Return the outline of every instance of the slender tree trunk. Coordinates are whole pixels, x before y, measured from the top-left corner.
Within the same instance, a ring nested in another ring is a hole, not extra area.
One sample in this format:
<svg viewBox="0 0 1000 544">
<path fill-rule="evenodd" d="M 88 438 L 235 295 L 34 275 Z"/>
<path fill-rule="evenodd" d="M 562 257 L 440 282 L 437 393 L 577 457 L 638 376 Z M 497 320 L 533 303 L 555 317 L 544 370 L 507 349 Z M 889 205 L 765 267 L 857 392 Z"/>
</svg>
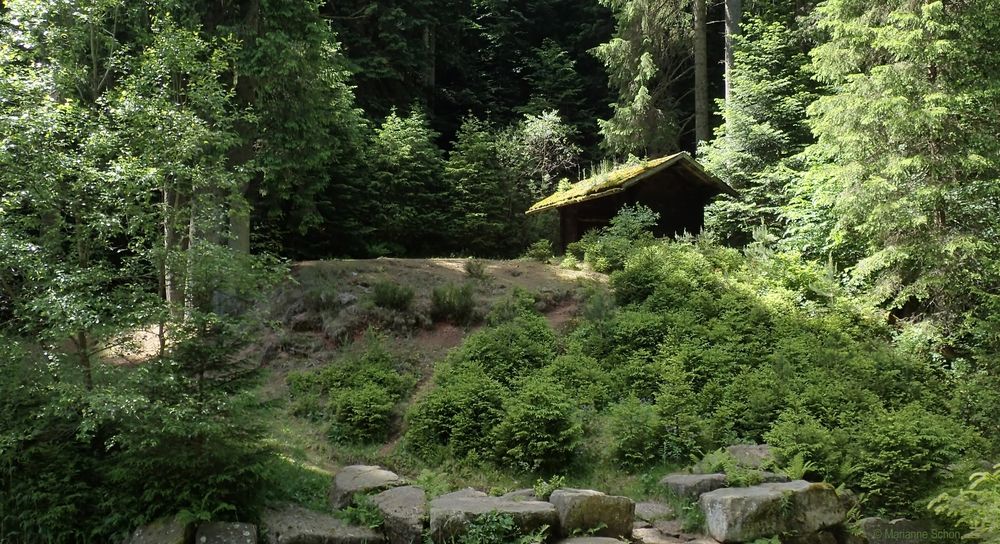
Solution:
<svg viewBox="0 0 1000 544">
<path fill-rule="evenodd" d="M 730 103 L 731 93 L 731 76 L 734 65 L 734 37 L 740 33 L 740 23 L 742 15 L 742 0 L 725 0 L 725 26 L 726 30 L 725 37 L 725 100 L 727 107 Z"/>
<path fill-rule="evenodd" d="M 698 143 L 708 141 L 711 135 L 710 128 L 708 80 L 707 41 L 707 30 L 706 26 L 707 12 L 706 0 L 694 0 L 693 5 L 694 35 L 694 42 L 693 47 L 694 51 L 695 103 L 695 135 Z"/>
<path fill-rule="evenodd" d="M 78 355 L 78 359 L 83 375 L 84 384 L 87 391 L 92 390 L 94 385 L 93 380 L 92 364 L 89 350 L 90 348 L 87 332 L 83 330 L 78 330 L 75 340 Z"/>
<path fill-rule="evenodd" d="M 256 198 L 255 192 L 259 185 L 259 174 L 252 172 L 251 177 L 242 183 L 240 196 L 246 199 L 246 205 L 234 207 L 229 210 L 229 247 L 248 254 L 250 250 L 251 217 Z M 229 157 L 230 165 L 236 169 L 251 162 L 254 157 L 254 143 L 257 135 L 255 125 L 247 121 L 241 121 L 235 126 L 240 136 L 240 144 L 231 150 Z M 260 0 L 252 0 L 247 7 L 243 22 L 243 41 L 251 48 L 260 32 Z M 243 107 L 251 107 L 256 103 L 258 80 L 249 74 L 241 74 L 236 81 L 234 89 L 237 103 Z"/>
</svg>

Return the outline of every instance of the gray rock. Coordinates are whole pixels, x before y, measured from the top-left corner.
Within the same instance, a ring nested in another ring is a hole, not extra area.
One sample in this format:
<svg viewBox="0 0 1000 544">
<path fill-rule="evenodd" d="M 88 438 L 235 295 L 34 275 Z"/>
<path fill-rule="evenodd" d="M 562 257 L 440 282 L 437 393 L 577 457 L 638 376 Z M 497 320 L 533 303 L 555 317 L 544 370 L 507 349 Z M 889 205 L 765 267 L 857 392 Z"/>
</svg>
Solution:
<svg viewBox="0 0 1000 544">
<path fill-rule="evenodd" d="M 193 525 L 180 523 L 176 518 L 161 518 L 134 530 L 127 542 L 129 544 L 186 544 L 192 532 Z"/>
<path fill-rule="evenodd" d="M 727 479 L 726 475 L 721 473 L 709 474 L 696 474 L 676 473 L 668 475 L 661 479 L 660 484 L 668 488 L 677 497 L 688 499 L 696 499 L 702 494 L 727 486 Z"/>
<path fill-rule="evenodd" d="M 355 494 L 376 492 L 392 487 L 404 485 L 404 481 L 396 474 L 377 466 L 359 465 L 353 465 L 342 468 L 336 475 L 330 493 L 330 500 L 334 509 L 340 509 L 349 505 L 352 501 Z"/>
<path fill-rule="evenodd" d="M 647 528 L 651 528 L 653 526 L 648 522 L 640 520 L 636 519 L 638 520 L 634 521 L 632 526 L 633 528 L 633 532 L 637 529 Z"/>
<path fill-rule="evenodd" d="M 745 468 L 758 469 L 771 464 L 776 460 L 772 448 L 766 444 L 744 444 L 730 446 L 726 448 L 727 453 L 734 459 L 737 464 Z"/>
<path fill-rule="evenodd" d="M 296 506 L 290 506 L 265 511 L 261 519 L 267 544 L 380 544 L 386 542 L 382 535 L 368 528 L 352 526 L 335 517 Z"/>
<path fill-rule="evenodd" d="M 675 514 L 669 505 L 653 502 L 638 502 L 635 506 L 634 514 L 637 519 L 652 523 L 659 520 L 672 518 Z"/>
<path fill-rule="evenodd" d="M 931 536 L 934 532 L 934 527 L 930 522 L 919 520 L 897 519 L 891 521 L 875 517 L 861 519 L 858 525 L 870 544 L 923 544 L 938 540 L 932 540 Z M 961 536 L 956 535 L 954 540 L 959 541 Z"/>
<path fill-rule="evenodd" d="M 357 302 L 358 298 L 356 295 L 349 293 L 341 293 L 337 295 L 337 302 L 342 306 L 347 306 Z"/>
<path fill-rule="evenodd" d="M 449 493 L 437 497 L 437 499 L 473 498 L 484 497 L 489 497 L 487 493 L 469 487 Z"/>
<path fill-rule="evenodd" d="M 622 544 L 624 541 L 618 539 L 606 537 L 575 537 L 558 540 L 556 544 Z"/>
<path fill-rule="evenodd" d="M 638 544 L 681 544 L 685 541 L 675 537 L 666 535 L 655 528 L 633 530 L 632 540 Z"/>
<path fill-rule="evenodd" d="M 684 533 L 681 520 L 658 520 L 653 523 L 654 527 L 661 532 L 670 536 L 678 537 Z"/>
<path fill-rule="evenodd" d="M 444 543 L 456 539 L 466 532 L 470 522 L 482 515 L 492 512 L 511 515 L 519 529 L 524 533 L 533 532 L 547 525 L 552 532 L 558 525 L 559 519 L 554 505 L 548 502 L 534 501 L 513 501 L 490 496 L 468 497 L 443 496 L 430 501 L 430 520 L 429 529 L 432 540 L 438 543 Z"/>
<path fill-rule="evenodd" d="M 416 544 L 421 542 L 425 519 L 427 518 L 427 497 L 423 489 L 413 486 L 403 486 L 386 490 L 374 496 L 373 500 L 383 515 L 384 523 L 383 529 L 390 544 Z"/>
<path fill-rule="evenodd" d="M 824 483 L 814 483 L 798 480 L 786 483 L 771 483 L 743 488 L 723 488 L 703 494 L 699 500 L 699 506 L 704 514 L 709 535 L 722 542 L 744 542 L 785 533 L 810 534 L 845 522 L 846 514 L 833 487 Z"/>
<path fill-rule="evenodd" d="M 838 544 L 838 539 L 832 532 L 826 531 L 820 531 L 820 532 L 799 536 L 795 536 L 782 540 L 782 544 Z"/>
<path fill-rule="evenodd" d="M 220 522 L 212 522 L 199 525 L 195 537 L 195 544 L 257 544 L 257 530 L 255 525 L 244 523 Z"/>
<path fill-rule="evenodd" d="M 791 481 L 789 477 L 784 474 L 766 471 L 760 471 L 761 483 L 783 483 Z"/>
<path fill-rule="evenodd" d="M 539 500 L 535 494 L 534 489 L 530 488 L 516 490 L 502 495 L 501 496 L 502 499 L 514 500 Z"/>
<path fill-rule="evenodd" d="M 556 508 L 560 525 L 560 534 L 567 537 L 577 531 L 589 531 L 599 527 L 595 535 L 615 538 L 628 537 L 631 533 L 635 507 L 631 499 L 621 496 L 610 496 L 598 491 L 564 488 L 553 492 L 549 500 Z"/>
</svg>

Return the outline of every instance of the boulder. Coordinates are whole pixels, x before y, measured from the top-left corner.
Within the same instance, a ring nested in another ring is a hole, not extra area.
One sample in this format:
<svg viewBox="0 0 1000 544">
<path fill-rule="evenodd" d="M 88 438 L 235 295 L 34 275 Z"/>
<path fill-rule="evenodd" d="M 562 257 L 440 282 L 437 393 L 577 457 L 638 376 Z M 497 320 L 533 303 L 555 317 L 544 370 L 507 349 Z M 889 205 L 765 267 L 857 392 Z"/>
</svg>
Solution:
<svg viewBox="0 0 1000 544">
<path fill-rule="evenodd" d="M 430 503 L 430 520 L 429 529 L 432 540 L 438 543 L 451 542 L 465 533 L 470 522 L 483 515 L 492 512 L 511 515 L 520 530 L 525 533 L 532 532 L 546 526 L 554 533 L 559 521 L 555 506 L 551 503 L 538 501 L 515 501 L 489 496 L 449 496 L 435 498 Z"/>
<path fill-rule="evenodd" d="M 336 475 L 330 493 L 330 500 L 334 509 L 340 509 L 350 505 L 355 494 L 376 492 L 392 487 L 400 486 L 406 483 L 396 474 L 377 466 L 359 465 L 353 465 L 342 468 Z"/>
<path fill-rule="evenodd" d="M 267 544 L 380 544 L 386 542 L 382 535 L 368 528 L 352 526 L 335 517 L 296 506 L 290 506 L 265 511 L 261 519 Z"/>
<path fill-rule="evenodd" d="M 698 474 L 676 473 L 668 475 L 661 479 L 660 484 L 668 488 L 671 493 L 680 498 L 691 499 L 696 499 L 702 494 L 727 486 L 727 479 L 726 475 L 721 473 L 707 474 Z"/>
<path fill-rule="evenodd" d="M 489 497 L 487 493 L 486 493 L 470 487 L 448 493 L 437 497 L 437 499 L 469 498 Z"/>
<path fill-rule="evenodd" d="M 557 541 L 556 544 L 623 544 L 623 541 L 618 539 L 606 537 L 574 537 Z"/>
<path fill-rule="evenodd" d="M 501 498 L 511 500 L 539 500 L 535 494 L 534 489 L 530 488 L 516 490 L 502 495 L 501 494 Z"/>
<path fill-rule="evenodd" d="M 390 544 L 417 544 L 421 542 L 425 519 L 427 518 L 427 497 L 423 489 L 415 486 L 403 486 L 386 490 L 374 496 L 373 501 L 378 507 L 384 519 L 383 529 Z"/>
<path fill-rule="evenodd" d="M 256 526 L 246 523 L 222 522 L 210 522 L 198 526 L 195 538 L 195 544 L 257 544 L 257 531 Z"/>
<path fill-rule="evenodd" d="M 660 520 L 672 518 L 674 514 L 672 509 L 669 505 L 653 502 L 640 502 L 635 505 L 634 515 L 636 519 L 651 523 Z"/>
<path fill-rule="evenodd" d="M 161 518 L 151 523 L 140 527 L 131 534 L 127 544 L 186 544 L 192 532 L 192 525 L 179 522 L 176 518 Z"/>
<path fill-rule="evenodd" d="M 937 538 L 932 539 L 932 533 L 940 537 L 944 531 L 936 531 L 931 523 L 919 520 L 897 519 L 891 521 L 876 517 L 869 517 L 861 520 L 858 525 L 870 544 L 922 544 L 941 540 Z M 961 536 L 956 533 L 954 540 L 959 541 Z"/>
<path fill-rule="evenodd" d="M 631 533 L 635 507 L 633 501 L 627 497 L 607 495 L 599 491 L 564 488 L 553 492 L 549 500 L 555 507 L 558 514 L 560 534 L 567 536 L 576 532 L 586 532 L 601 527 L 594 534 L 598 536 L 615 537 L 628 537 Z"/>
<path fill-rule="evenodd" d="M 783 483 L 791 481 L 787 475 L 783 474 L 766 471 L 760 471 L 759 474 L 761 478 L 761 483 Z"/>
<path fill-rule="evenodd" d="M 726 451 L 734 460 L 741 467 L 753 469 L 760 469 L 775 462 L 775 456 L 771 447 L 766 444 L 742 444 L 727 447 Z"/>
<path fill-rule="evenodd" d="M 675 537 L 666 535 L 655 528 L 634 529 L 632 536 L 632 540 L 638 544 L 683 544 L 685 541 Z"/>
<path fill-rule="evenodd" d="M 834 488 L 828 484 L 798 480 L 786 483 L 770 483 L 743 488 L 729 488 L 719 489 L 700 495 L 699 506 L 704 514 L 709 535 L 722 542 L 744 542 L 786 533 L 809 534 L 844 523 L 847 514 Z"/>
</svg>

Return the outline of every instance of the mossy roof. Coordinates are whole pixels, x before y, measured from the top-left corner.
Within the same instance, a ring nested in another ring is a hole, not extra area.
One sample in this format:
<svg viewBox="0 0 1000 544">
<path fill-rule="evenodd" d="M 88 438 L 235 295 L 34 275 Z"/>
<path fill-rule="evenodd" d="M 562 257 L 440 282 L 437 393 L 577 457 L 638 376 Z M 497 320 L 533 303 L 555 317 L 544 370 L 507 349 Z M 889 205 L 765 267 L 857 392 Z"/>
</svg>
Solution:
<svg viewBox="0 0 1000 544">
<path fill-rule="evenodd" d="M 582 180 L 535 203 L 527 210 L 527 214 L 533 213 L 574 204 L 619 193 L 659 172 L 668 169 L 677 169 L 682 178 L 714 187 L 717 194 L 722 192 L 738 197 L 737 192 L 719 179 L 709 173 L 686 152 L 681 152 L 675 154 L 626 166 Z"/>
</svg>

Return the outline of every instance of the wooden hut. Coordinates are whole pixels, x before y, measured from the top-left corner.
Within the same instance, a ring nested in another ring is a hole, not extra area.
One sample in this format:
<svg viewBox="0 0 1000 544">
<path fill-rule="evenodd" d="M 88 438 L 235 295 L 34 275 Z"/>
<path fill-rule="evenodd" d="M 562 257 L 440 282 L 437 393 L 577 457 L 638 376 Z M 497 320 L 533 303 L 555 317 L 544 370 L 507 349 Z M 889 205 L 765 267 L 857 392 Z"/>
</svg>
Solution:
<svg viewBox="0 0 1000 544">
<path fill-rule="evenodd" d="M 624 205 L 642 204 L 659 213 L 659 221 L 653 232 L 658 236 L 674 236 L 684 232 L 698 234 L 704 225 L 704 207 L 716 196 L 723 193 L 736 197 L 738 193 L 728 185 L 706 171 L 686 151 L 676 154 L 627 166 L 580 181 L 534 204 L 526 213 L 531 214 L 557 208 L 560 216 L 561 247 L 564 251 L 567 244 L 577 241 L 589 230 L 606 226 Z"/>
</svg>

